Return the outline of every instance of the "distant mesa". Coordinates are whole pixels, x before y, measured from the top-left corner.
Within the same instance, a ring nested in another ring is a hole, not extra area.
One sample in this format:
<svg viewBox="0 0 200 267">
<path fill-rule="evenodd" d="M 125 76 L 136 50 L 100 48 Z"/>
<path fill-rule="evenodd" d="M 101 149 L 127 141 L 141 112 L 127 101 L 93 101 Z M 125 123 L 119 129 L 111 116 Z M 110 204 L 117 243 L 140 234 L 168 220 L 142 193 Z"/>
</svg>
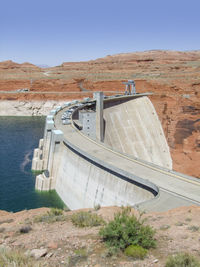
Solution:
<svg viewBox="0 0 200 267">
<path fill-rule="evenodd" d="M 0 69 L 3 69 L 1 70 L 6 69 L 4 70 L 11 69 L 25 69 L 29 68 L 34 69 L 39 69 L 39 67 L 35 66 L 35 65 L 28 62 L 25 62 L 21 64 L 14 62 L 11 60 L 6 60 L 8 61 L 4 61 L 0 62 Z"/>
<path fill-rule="evenodd" d="M 123 62 L 127 64 L 131 62 L 140 63 L 150 63 L 154 61 L 158 61 L 161 63 L 165 62 L 167 63 L 173 61 L 173 62 L 178 61 L 191 61 L 200 59 L 200 50 L 190 51 L 183 51 L 161 50 L 148 50 L 150 51 L 137 52 L 125 53 L 121 53 L 112 55 L 108 55 L 104 57 L 93 60 L 74 62 L 64 62 L 58 66 L 52 67 L 45 64 L 36 64 L 36 65 L 26 62 L 21 64 L 14 62 L 11 60 L 0 62 L 0 70 L 7 69 L 32 68 L 35 69 L 47 68 L 58 69 L 56 68 L 64 69 L 77 70 L 82 68 L 88 72 L 87 66 L 92 67 L 95 65 L 100 66 L 105 63 L 106 64 L 110 63 L 119 64 Z"/>
<path fill-rule="evenodd" d="M 14 62 L 10 60 L 6 60 L 8 61 L 4 61 L 0 62 L 0 69 L 12 69 L 21 67 L 20 64 Z"/>
</svg>

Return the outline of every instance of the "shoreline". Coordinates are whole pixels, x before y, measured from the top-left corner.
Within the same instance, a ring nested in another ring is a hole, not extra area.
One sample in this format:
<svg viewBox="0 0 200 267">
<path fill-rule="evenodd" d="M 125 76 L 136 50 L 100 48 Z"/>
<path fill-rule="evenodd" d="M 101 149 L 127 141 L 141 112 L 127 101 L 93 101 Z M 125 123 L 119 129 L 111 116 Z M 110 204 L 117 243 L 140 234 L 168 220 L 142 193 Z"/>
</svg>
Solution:
<svg viewBox="0 0 200 267">
<path fill-rule="evenodd" d="M 61 105 L 67 101 L 57 101 L 53 100 L 41 101 L 29 101 L 9 100 L 1 100 L 0 103 L 0 116 L 44 116 L 48 115 L 51 110 L 60 105 Z"/>
</svg>

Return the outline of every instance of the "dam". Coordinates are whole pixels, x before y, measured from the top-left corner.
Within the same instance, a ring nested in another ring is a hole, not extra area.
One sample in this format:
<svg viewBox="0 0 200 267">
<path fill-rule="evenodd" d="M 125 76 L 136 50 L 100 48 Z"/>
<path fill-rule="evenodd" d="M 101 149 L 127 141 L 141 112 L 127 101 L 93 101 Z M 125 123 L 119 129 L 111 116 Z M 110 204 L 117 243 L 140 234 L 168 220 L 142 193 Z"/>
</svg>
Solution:
<svg viewBox="0 0 200 267">
<path fill-rule="evenodd" d="M 34 150 L 32 165 L 32 170 L 40 170 L 44 172 L 37 176 L 35 186 L 37 190 L 48 190 L 55 189 L 66 205 L 71 209 L 92 208 L 97 205 L 104 206 L 130 206 L 147 211 L 162 211 L 181 206 L 200 205 L 200 184 L 199 179 L 172 171 L 172 161 L 168 145 L 159 119 L 153 105 L 147 96 L 151 93 L 139 94 L 131 93 L 106 97 L 102 92 L 95 92 L 92 99 L 86 98 L 81 101 L 75 100 L 58 107 L 47 116 L 43 139 L 40 140 L 38 148 Z"/>
</svg>

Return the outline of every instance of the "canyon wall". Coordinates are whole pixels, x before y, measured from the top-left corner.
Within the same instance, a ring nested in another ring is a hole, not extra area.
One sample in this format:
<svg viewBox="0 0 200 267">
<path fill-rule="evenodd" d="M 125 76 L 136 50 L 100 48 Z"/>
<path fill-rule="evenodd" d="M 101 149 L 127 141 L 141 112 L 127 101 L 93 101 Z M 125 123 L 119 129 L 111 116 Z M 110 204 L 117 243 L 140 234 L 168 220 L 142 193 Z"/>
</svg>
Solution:
<svg viewBox="0 0 200 267">
<path fill-rule="evenodd" d="M 4 62 L 0 62 L 0 99 L 4 102 L 0 102 L 0 115 L 8 115 L 10 110 L 14 110 L 17 115 L 23 105 L 28 107 L 22 110 L 29 110 L 26 114 L 35 115 L 41 115 L 43 112 L 42 108 L 30 108 L 28 101 L 35 101 L 41 102 L 44 107 L 47 100 L 60 101 L 75 99 L 79 99 L 89 96 L 91 97 L 92 93 L 87 91 L 102 91 L 108 95 L 114 93 L 124 92 L 124 85 L 121 83 L 129 79 L 134 79 L 136 83 L 136 90 L 141 93 L 149 91 L 153 92 L 153 96 L 150 97 L 162 124 L 170 149 L 173 161 L 173 169 L 189 175 L 200 177 L 200 167 L 198 163 L 200 156 L 200 104 L 199 100 L 200 94 L 200 51 L 183 52 L 171 51 L 145 51 L 147 52 L 130 53 L 120 54 L 86 62 L 66 62 L 56 67 L 44 69 L 39 68 L 29 63 L 19 64 L 10 61 Z M 12 102 L 17 101 L 21 102 L 17 108 L 12 109 L 12 105 L 8 104 L 7 100 Z M 29 92 L 18 93 L 13 91 L 25 88 L 29 89 Z"/>
</svg>

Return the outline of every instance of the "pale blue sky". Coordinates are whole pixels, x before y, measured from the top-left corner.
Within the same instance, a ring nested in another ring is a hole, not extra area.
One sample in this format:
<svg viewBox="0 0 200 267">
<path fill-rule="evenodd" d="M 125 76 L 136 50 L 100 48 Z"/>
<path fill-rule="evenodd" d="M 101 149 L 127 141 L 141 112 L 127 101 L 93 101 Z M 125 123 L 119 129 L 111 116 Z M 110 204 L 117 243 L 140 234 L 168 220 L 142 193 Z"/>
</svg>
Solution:
<svg viewBox="0 0 200 267">
<path fill-rule="evenodd" d="M 58 65 L 65 61 L 79 61 L 99 58 L 111 54 L 158 49 L 181 50 L 196 50 L 200 49 L 200 0 L 131 0 L 41 0 L 0 0 L 0 61 L 7 60 L 11 60 L 21 63 L 26 61 L 36 64 Z"/>
</svg>

